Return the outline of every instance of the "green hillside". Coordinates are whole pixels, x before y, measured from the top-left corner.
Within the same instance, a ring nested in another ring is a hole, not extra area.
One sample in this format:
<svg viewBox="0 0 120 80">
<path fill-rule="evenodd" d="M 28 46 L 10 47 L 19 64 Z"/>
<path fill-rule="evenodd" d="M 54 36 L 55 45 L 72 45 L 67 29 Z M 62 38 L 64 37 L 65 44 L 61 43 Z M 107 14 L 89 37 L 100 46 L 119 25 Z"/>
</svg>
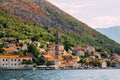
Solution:
<svg viewBox="0 0 120 80">
<path fill-rule="evenodd" d="M 47 1 L 45 0 L 19 0 L 15 1 L 11 0 L 4 0 L 0 2 L 0 38 L 7 37 L 15 37 L 18 39 L 24 39 L 31 38 L 35 37 L 39 39 L 40 42 L 44 43 L 49 41 L 50 42 L 55 42 L 55 33 L 57 28 L 61 34 L 62 39 L 62 43 L 65 44 L 66 42 L 71 45 L 69 46 L 82 45 L 89 45 L 94 46 L 97 50 L 101 51 L 108 50 L 112 52 L 110 53 L 120 53 L 120 45 L 114 41 L 110 39 L 91 28 L 85 24 L 83 22 L 79 21 L 68 14 L 59 9 Z M 8 2 L 6 5 L 6 1 Z"/>
</svg>

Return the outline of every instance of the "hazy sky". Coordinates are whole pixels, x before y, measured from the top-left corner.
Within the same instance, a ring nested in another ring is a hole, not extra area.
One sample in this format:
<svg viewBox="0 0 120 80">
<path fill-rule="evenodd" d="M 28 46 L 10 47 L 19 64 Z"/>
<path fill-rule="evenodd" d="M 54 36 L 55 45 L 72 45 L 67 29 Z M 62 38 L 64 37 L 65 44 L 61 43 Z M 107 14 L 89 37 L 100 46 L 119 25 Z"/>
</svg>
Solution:
<svg viewBox="0 0 120 80">
<path fill-rule="evenodd" d="M 55 5 L 57 6 L 66 12 L 72 15 L 78 19 L 84 22 L 90 26 L 94 28 L 103 27 L 109 27 L 113 26 L 120 25 L 120 0 L 48 0 L 51 2 Z"/>
</svg>

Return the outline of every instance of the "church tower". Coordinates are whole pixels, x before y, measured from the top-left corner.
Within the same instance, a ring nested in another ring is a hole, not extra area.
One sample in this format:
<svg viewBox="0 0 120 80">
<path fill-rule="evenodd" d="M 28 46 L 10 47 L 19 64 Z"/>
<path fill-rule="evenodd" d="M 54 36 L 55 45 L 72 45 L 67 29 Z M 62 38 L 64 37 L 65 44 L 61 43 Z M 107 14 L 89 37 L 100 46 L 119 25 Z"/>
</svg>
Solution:
<svg viewBox="0 0 120 80">
<path fill-rule="evenodd" d="M 61 38 L 58 30 L 57 29 L 56 36 L 56 41 L 55 52 L 55 56 L 57 59 L 61 58 L 60 48 L 61 44 Z"/>
<path fill-rule="evenodd" d="M 56 36 L 56 44 L 59 44 L 60 46 L 61 42 L 61 38 L 58 30 L 57 29 Z"/>
</svg>

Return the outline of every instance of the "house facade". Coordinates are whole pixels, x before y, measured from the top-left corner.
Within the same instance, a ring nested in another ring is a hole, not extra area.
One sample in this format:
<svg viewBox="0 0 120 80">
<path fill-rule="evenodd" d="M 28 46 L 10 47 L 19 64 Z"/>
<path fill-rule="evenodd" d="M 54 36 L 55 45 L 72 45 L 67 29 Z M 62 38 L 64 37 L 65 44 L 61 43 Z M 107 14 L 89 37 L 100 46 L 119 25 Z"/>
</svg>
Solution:
<svg viewBox="0 0 120 80">
<path fill-rule="evenodd" d="M 25 56 L 13 55 L 0 55 L 0 68 L 7 69 L 20 69 L 30 67 L 29 68 L 31 67 L 24 64 L 22 64 L 23 60 L 27 60 L 25 61 L 30 60 L 32 60 L 32 57 Z M 27 66 L 28 67 L 26 67 L 26 66 Z"/>
<path fill-rule="evenodd" d="M 45 59 L 46 68 L 47 67 L 48 67 L 52 69 L 58 69 L 59 68 L 58 61 L 56 58 L 48 54 L 47 55 L 43 55 Z"/>
<path fill-rule="evenodd" d="M 101 64 L 102 69 L 103 68 L 107 68 L 107 64 L 104 60 Z"/>
<path fill-rule="evenodd" d="M 69 69 L 74 68 L 78 68 L 78 61 L 80 61 L 80 58 L 78 56 L 74 56 L 70 54 L 67 53 L 62 55 L 62 59 L 60 61 L 61 64 L 60 65 L 61 68 L 67 69 L 71 68 Z"/>
</svg>

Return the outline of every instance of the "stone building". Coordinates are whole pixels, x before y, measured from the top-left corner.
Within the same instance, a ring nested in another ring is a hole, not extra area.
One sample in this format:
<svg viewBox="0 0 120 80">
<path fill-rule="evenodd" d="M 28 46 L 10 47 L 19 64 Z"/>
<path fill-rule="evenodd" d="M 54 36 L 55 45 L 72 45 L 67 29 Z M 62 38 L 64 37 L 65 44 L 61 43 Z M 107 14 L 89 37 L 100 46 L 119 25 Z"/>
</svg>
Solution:
<svg viewBox="0 0 120 80">
<path fill-rule="evenodd" d="M 29 65 L 22 64 L 23 60 L 27 60 L 26 61 L 28 60 L 32 60 L 32 57 L 25 56 L 13 55 L 0 55 L 0 68 L 7 69 L 18 69 L 29 68 L 33 66 Z"/>
</svg>

